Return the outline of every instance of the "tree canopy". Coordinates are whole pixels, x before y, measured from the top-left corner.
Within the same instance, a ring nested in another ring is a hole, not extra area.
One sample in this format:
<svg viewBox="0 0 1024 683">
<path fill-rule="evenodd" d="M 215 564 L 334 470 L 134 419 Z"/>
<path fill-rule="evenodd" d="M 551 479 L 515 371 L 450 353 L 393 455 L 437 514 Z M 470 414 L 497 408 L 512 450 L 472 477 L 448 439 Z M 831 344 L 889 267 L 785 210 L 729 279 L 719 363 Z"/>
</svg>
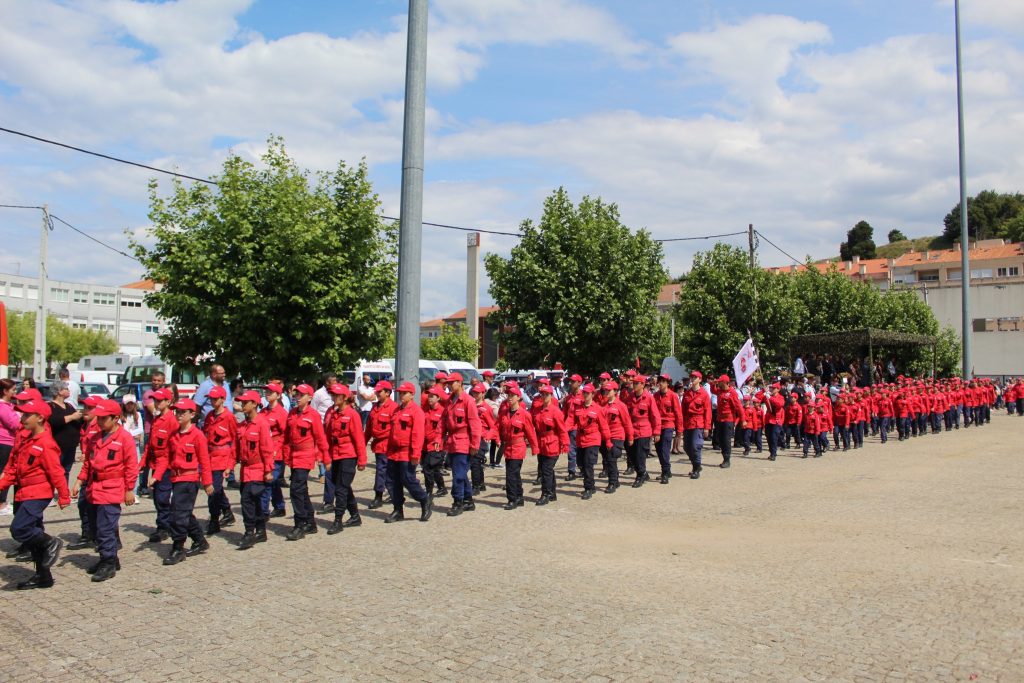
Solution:
<svg viewBox="0 0 1024 683">
<path fill-rule="evenodd" d="M 992 190 L 984 190 L 972 198 L 968 198 L 968 233 L 970 237 L 978 239 L 1003 238 L 1013 241 L 1024 241 L 1024 193 L 999 193 Z M 961 206 L 959 201 L 944 218 L 944 236 L 951 241 L 959 240 L 961 236 Z"/>
<path fill-rule="evenodd" d="M 434 338 L 421 338 L 420 350 L 420 358 L 436 360 L 454 360 L 472 363 L 476 363 L 479 352 L 479 345 L 476 340 L 470 339 L 466 325 L 461 323 L 450 325 L 444 325 L 439 336 Z"/>
<path fill-rule="evenodd" d="M 908 239 L 899 229 L 894 229 L 889 231 L 887 238 L 890 244 L 901 241 L 904 241 Z"/>
<path fill-rule="evenodd" d="M 492 253 L 484 258 L 490 281 L 490 292 L 500 309 L 490 315 L 498 325 L 508 361 L 513 367 L 533 367 L 558 361 L 575 372 L 587 373 L 635 364 L 635 358 L 651 346 L 651 333 L 659 325 L 656 301 L 661 286 L 667 282 L 661 245 L 653 240 L 646 230 L 634 231 L 621 223 L 617 206 L 586 196 L 576 206 L 562 187 L 546 199 L 539 224 L 526 219 L 521 225 L 522 238 L 507 259 Z"/>
<path fill-rule="evenodd" d="M 840 256 L 843 261 L 851 260 L 855 256 L 865 259 L 873 259 L 877 257 L 875 243 L 873 239 L 873 227 L 867 222 L 862 220 L 847 232 L 847 240 L 840 245 Z"/>
<path fill-rule="evenodd" d="M 160 196 L 155 180 L 150 182 L 151 247 L 133 239 L 133 250 L 146 269 L 146 276 L 163 285 L 145 299 L 166 324 L 160 337 L 159 354 L 174 363 L 185 363 L 204 354 L 212 356 L 230 371 L 246 377 L 307 377 L 324 370 L 336 370 L 353 365 L 360 358 L 380 357 L 395 320 L 397 228 L 379 218 L 379 198 L 373 193 L 364 162 L 353 168 L 341 161 L 333 172 L 308 173 L 291 160 L 280 137 L 270 139 L 260 167 L 233 154 L 225 160 L 216 190 L 200 182 L 187 186 L 176 180 L 169 197 Z"/>
</svg>

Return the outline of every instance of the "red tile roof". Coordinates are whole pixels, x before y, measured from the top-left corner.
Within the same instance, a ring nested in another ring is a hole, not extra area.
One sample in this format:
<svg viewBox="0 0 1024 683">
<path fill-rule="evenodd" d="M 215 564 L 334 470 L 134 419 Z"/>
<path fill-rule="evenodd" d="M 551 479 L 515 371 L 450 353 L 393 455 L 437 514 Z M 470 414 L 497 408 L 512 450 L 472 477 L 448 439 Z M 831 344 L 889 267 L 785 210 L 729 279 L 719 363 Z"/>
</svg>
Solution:
<svg viewBox="0 0 1024 683">
<path fill-rule="evenodd" d="M 126 284 L 120 286 L 123 288 L 145 290 L 155 290 L 155 284 L 152 280 L 146 279 Z"/>
</svg>

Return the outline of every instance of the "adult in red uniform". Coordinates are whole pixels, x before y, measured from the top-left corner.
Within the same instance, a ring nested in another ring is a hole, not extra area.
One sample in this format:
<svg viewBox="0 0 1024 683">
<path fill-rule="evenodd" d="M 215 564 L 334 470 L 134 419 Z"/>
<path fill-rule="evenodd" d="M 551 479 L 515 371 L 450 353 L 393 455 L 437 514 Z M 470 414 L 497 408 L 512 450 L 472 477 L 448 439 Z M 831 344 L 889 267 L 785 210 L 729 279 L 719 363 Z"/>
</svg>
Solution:
<svg viewBox="0 0 1024 683">
<path fill-rule="evenodd" d="M 144 466 L 150 473 L 153 484 L 150 488 L 156 512 L 156 529 L 149 537 L 149 541 L 155 543 L 165 540 L 169 537 L 171 520 L 171 497 L 172 493 L 171 476 L 168 464 L 170 437 L 178 431 L 178 422 L 170 406 L 173 395 L 169 388 L 162 388 L 152 392 L 153 410 L 156 416 L 151 427 L 144 456 Z M 156 467 L 160 467 L 161 477 L 152 477 Z"/>
<path fill-rule="evenodd" d="M 238 547 L 243 551 L 267 540 L 266 525 L 267 515 L 263 506 L 263 493 L 274 478 L 275 450 L 266 414 L 259 412 L 260 396 L 258 392 L 250 390 L 243 393 L 238 397 L 245 419 L 237 428 L 235 444 L 236 460 L 240 467 L 241 499 L 244 533 Z"/>
<path fill-rule="evenodd" d="M 361 518 L 352 487 L 356 471 L 364 471 L 367 464 L 366 441 L 362 426 L 361 417 L 353 404 L 354 397 L 348 387 L 340 381 L 328 388 L 334 399 L 334 406 L 327 411 L 325 430 L 329 447 L 330 475 L 335 485 L 335 497 L 333 504 L 335 519 L 327 533 L 331 536 L 342 531 L 344 527 L 361 526 Z M 346 509 L 349 513 L 349 520 L 342 521 Z"/>
<path fill-rule="evenodd" d="M 777 451 L 783 440 L 783 433 L 785 406 L 785 400 L 781 394 L 781 384 L 774 383 L 768 387 L 768 392 L 765 398 L 766 408 L 765 422 L 766 426 L 766 436 L 769 448 L 769 461 L 775 461 L 777 457 Z"/>
<path fill-rule="evenodd" d="M 19 590 L 53 587 L 54 581 L 50 569 L 56 561 L 63 543 L 61 539 L 46 534 L 43 522 L 44 512 L 51 502 L 56 489 L 59 507 L 64 510 L 70 503 L 66 477 L 60 461 L 60 449 L 48 431 L 46 424 L 50 416 L 50 406 L 40 399 L 26 401 L 15 408 L 20 412 L 23 433 L 16 443 L 6 466 L 0 477 L 0 490 L 6 490 L 12 485 L 16 486 L 15 497 L 16 509 L 10 528 L 13 539 L 30 551 L 35 565 L 35 573 L 28 579 L 16 585 Z"/>
<path fill-rule="evenodd" d="M 213 494 L 212 475 L 206 438 L 193 423 L 197 410 L 196 404 L 191 399 L 182 399 L 173 405 L 179 429 L 170 436 L 167 460 L 157 462 L 153 472 L 152 486 L 169 471 L 172 485 L 170 535 L 173 542 L 171 554 L 164 560 L 163 565 L 175 565 L 188 557 L 204 553 L 209 549 L 209 545 L 194 514 L 195 501 L 201 484 L 208 496 Z M 186 537 L 191 538 L 193 542 L 189 550 L 183 550 Z"/>
<path fill-rule="evenodd" d="M 372 448 L 375 458 L 375 479 L 374 486 L 375 496 L 368 509 L 375 509 L 383 506 L 383 496 L 386 491 L 390 491 L 391 485 L 388 475 L 387 464 L 388 441 L 391 431 L 391 425 L 394 413 L 397 408 L 397 404 L 391 397 L 393 386 L 388 380 L 378 381 L 374 388 L 378 399 L 371 410 L 367 425 L 366 437 Z"/>
<path fill-rule="evenodd" d="M 538 456 L 542 490 L 542 494 L 535 505 L 545 505 L 557 499 L 555 488 L 555 464 L 560 454 L 568 452 L 569 440 L 562 412 L 553 400 L 553 388 L 545 384 L 539 390 L 541 405 L 533 416 L 534 425 L 538 439 Z"/>
<path fill-rule="evenodd" d="M 692 469 L 689 475 L 691 479 L 699 479 L 702 469 L 702 452 L 704 441 L 712 424 L 711 397 L 701 384 L 702 375 L 698 370 L 690 373 L 690 383 L 684 393 L 682 401 L 684 437 L 684 449 L 690 460 Z"/>
<path fill-rule="evenodd" d="M 743 408 L 736 389 L 732 387 L 728 375 L 721 375 L 713 388 L 717 398 L 718 441 L 720 445 L 723 457 L 720 468 L 729 468 L 734 437 L 737 429 L 743 429 Z"/>
<path fill-rule="evenodd" d="M 646 465 L 652 436 L 656 444 L 660 442 L 661 415 L 654 397 L 644 388 L 648 379 L 640 374 L 632 378 L 632 392 L 627 404 L 629 408 L 634 434 L 634 439 L 630 451 L 631 464 L 636 473 L 636 478 L 631 487 L 638 488 L 650 479 Z"/>
<path fill-rule="evenodd" d="M 608 424 L 611 446 L 605 449 L 604 467 L 608 478 L 608 484 L 604 492 L 611 495 L 618 489 L 620 484 L 619 480 L 618 461 L 624 449 L 631 448 L 633 440 L 633 426 L 629 408 L 619 398 L 619 385 L 613 381 L 607 381 L 603 386 L 605 397 L 605 416 Z"/>
<path fill-rule="evenodd" d="M 327 461 L 328 448 L 322 421 L 318 412 L 310 406 L 314 390 L 310 385 L 304 383 L 297 386 L 296 405 L 289 415 L 285 437 L 284 450 L 285 464 L 291 469 L 290 496 L 293 510 L 294 526 L 285 539 L 292 541 L 300 540 L 307 534 L 317 533 L 312 503 L 309 495 L 308 484 L 309 471 L 318 463 Z"/>
<path fill-rule="evenodd" d="M 611 448 L 611 438 L 604 409 L 594 401 L 595 387 L 589 383 L 580 388 L 584 400 L 574 411 L 577 451 L 577 462 L 583 474 L 584 490 L 581 496 L 582 500 L 590 500 L 596 488 L 594 468 L 597 462 L 600 447 Z"/>
<path fill-rule="evenodd" d="M 658 378 L 659 388 L 654 397 L 660 414 L 659 437 L 656 448 L 661 469 L 659 483 L 666 484 L 672 476 L 671 467 L 671 453 L 676 434 L 681 433 L 683 429 L 682 408 L 681 401 L 677 393 L 671 389 L 671 377 L 667 375 L 662 375 Z"/>
<path fill-rule="evenodd" d="M 432 513 L 432 501 L 418 480 L 415 469 L 419 463 L 425 437 L 424 415 L 420 406 L 413 400 L 417 389 L 412 382 L 405 382 L 398 386 L 399 402 L 394 414 L 391 433 L 388 442 L 388 469 L 392 487 L 390 492 L 394 510 L 385 520 L 386 524 L 404 520 L 405 490 L 421 505 L 420 522 L 428 521 Z"/>
<path fill-rule="evenodd" d="M 511 510 L 524 505 L 521 471 L 526 455 L 527 444 L 533 453 L 539 453 L 539 444 L 531 416 L 522 403 L 522 393 L 518 387 L 508 387 L 506 391 L 507 398 L 503 406 L 508 405 L 507 410 L 501 411 L 499 417 L 499 434 L 504 447 L 505 469 L 505 487 L 507 502 L 502 509 Z"/>
<path fill-rule="evenodd" d="M 91 526 L 95 532 L 100 560 L 87 570 L 95 583 L 111 579 L 121 567 L 117 553 L 119 545 L 119 523 L 122 503 L 129 506 L 135 503 L 134 487 L 138 478 L 139 462 L 134 438 L 120 423 L 122 407 L 115 401 L 107 399 L 92 408 L 91 412 L 100 431 L 87 456 L 83 453 L 83 464 L 70 495 L 77 497 L 83 484 L 89 483 L 84 494 L 88 497 L 92 512 Z"/>
<path fill-rule="evenodd" d="M 458 372 L 448 375 L 449 397 L 442 420 L 444 447 L 451 460 L 453 482 L 452 486 L 453 504 L 448 516 L 458 516 L 461 512 L 475 510 L 468 474 L 470 452 L 479 446 L 482 430 L 478 411 L 473 402 L 463 390 L 462 377 Z"/>
<path fill-rule="evenodd" d="M 232 526 L 236 521 L 223 485 L 225 471 L 233 470 L 237 454 L 236 447 L 238 424 L 233 412 L 225 407 L 227 392 L 224 386 L 213 385 L 207 395 L 211 402 L 212 408 L 203 421 L 203 432 L 207 439 L 212 471 L 214 494 L 208 498 L 209 519 L 206 531 L 207 536 L 218 533 L 222 527 Z"/>
</svg>

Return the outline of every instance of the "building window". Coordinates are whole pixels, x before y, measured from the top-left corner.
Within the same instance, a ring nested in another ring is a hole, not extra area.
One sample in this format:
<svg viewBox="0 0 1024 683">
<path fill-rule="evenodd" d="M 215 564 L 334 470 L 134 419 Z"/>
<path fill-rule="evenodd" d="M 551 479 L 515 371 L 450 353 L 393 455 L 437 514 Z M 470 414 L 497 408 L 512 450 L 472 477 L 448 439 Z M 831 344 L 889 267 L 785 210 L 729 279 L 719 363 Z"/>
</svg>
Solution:
<svg viewBox="0 0 1024 683">
<path fill-rule="evenodd" d="M 939 273 L 936 269 L 935 271 L 921 271 L 917 274 L 918 276 L 918 281 L 923 282 L 939 282 Z"/>
<path fill-rule="evenodd" d="M 1019 267 L 1015 266 L 1010 267 L 1001 267 L 997 269 L 997 277 L 1015 277 L 1019 276 L 1020 272 Z"/>
<path fill-rule="evenodd" d="M 159 334 L 159 326 L 156 324 L 147 324 L 145 327 L 145 333 Z"/>
<path fill-rule="evenodd" d="M 51 300 L 55 302 L 68 302 L 69 300 L 70 291 L 68 289 L 58 288 L 51 288 Z"/>
<path fill-rule="evenodd" d="M 115 329 L 115 325 L 114 321 L 100 320 L 93 320 L 91 327 L 93 330 L 113 332 Z"/>
<path fill-rule="evenodd" d="M 71 323 L 72 328 L 77 329 L 88 329 L 88 321 L 84 319 L 78 318 L 74 318 Z"/>
<path fill-rule="evenodd" d="M 38 286 L 32 285 L 28 285 L 26 293 L 28 299 L 37 300 L 39 299 L 39 290 Z"/>
<path fill-rule="evenodd" d="M 16 284 L 12 283 L 10 287 L 10 291 L 9 296 L 13 298 L 24 298 L 24 287 L 20 284 Z"/>
<path fill-rule="evenodd" d="M 142 332 L 142 323 L 138 321 L 122 321 L 120 324 L 120 329 L 122 333 L 133 333 L 138 334 Z"/>
<path fill-rule="evenodd" d="M 113 306 L 116 302 L 116 295 L 112 293 L 102 292 L 95 292 L 93 296 L 93 303 L 98 305 Z"/>
<path fill-rule="evenodd" d="M 142 300 L 134 299 L 122 299 L 120 303 L 121 307 L 125 307 L 142 308 Z"/>
<path fill-rule="evenodd" d="M 78 290 L 74 290 L 73 295 L 73 302 L 81 304 L 89 304 L 88 295 L 88 291 Z"/>
</svg>

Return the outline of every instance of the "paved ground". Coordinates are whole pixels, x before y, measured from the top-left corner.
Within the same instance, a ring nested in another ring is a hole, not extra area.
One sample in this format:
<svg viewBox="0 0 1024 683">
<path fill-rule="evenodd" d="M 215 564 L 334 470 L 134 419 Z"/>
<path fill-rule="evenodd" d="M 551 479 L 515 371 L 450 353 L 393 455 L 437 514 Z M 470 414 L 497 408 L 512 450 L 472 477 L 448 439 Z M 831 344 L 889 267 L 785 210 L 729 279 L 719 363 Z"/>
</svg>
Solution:
<svg viewBox="0 0 1024 683">
<path fill-rule="evenodd" d="M 1024 459 L 1021 452 L 1024 419 L 997 415 L 988 427 L 923 438 L 815 459 L 738 459 L 728 472 L 710 467 L 697 483 L 684 478 L 579 501 L 577 482 L 562 485 L 558 503 L 505 512 L 501 491 L 488 491 L 474 514 L 384 526 L 381 514 L 368 513 L 364 526 L 330 538 L 323 533 L 294 544 L 283 540 L 288 525 L 274 524 L 272 541 L 247 552 L 235 551 L 240 529 L 213 538 L 211 553 L 166 569 L 160 562 L 168 547 L 144 543 L 154 517 L 148 499 L 123 517 L 123 571 L 112 581 L 92 585 L 83 570 L 94 556 L 66 551 L 54 571 L 58 584 L 49 591 L 4 592 L 0 634 L 0 671 L 4 680 L 278 680 L 788 680 L 1024 680 Z M 50 510 L 47 528 L 69 539 L 78 531 L 75 512 Z M 0 560 L 0 581 L 10 584 L 27 576 L 29 566 Z M 356 478 L 365 503 L 369 471 Z M 3 550 L 12 543 L 3 527 Z"/>
</svg>

